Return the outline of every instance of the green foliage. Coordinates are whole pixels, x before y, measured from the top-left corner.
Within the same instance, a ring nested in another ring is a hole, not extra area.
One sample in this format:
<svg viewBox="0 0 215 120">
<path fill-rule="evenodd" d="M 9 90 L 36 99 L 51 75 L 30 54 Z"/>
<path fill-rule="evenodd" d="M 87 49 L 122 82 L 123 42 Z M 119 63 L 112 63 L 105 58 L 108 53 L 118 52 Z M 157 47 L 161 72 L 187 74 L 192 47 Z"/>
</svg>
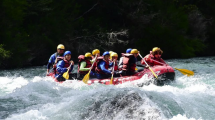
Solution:
<svg viewBox="0 0 215 120">
<path fill-rule="evenodd" d="M 0 55 L 1 59 L 5 59 L 10 57 L 10 51 L 8 51 L 3 48 L 3 44 L 0 44 Z"/>
<path fill-rule="evenodd" d="M 214 9 L 215 1 L 213 0 L 204 1 L 202 0 L 168 0 L 164 1 L 160 0 L 101 0 L 97 1 L 93 0 L 63 0 L 59 1 L 55 0 L 2 0 L 2 4 L 0 4 L 0 28 L 0 35 L 1 41 L 4 45 L 4 49 L 10 51 L 10 55 L 13 55 L 13 59 L 8 59 L 3 61 L 6 67 L 20 67 L 26 65 L 41 65 L 46 63 L 50 55 L 56 51 L 56 46 L 60 43 L 65 44 L 67 50 L 73 51 L 74 60 L 80 54 L 91 51 L 95 48 L 98 48 L 102 51 L 110 49 L 117 52 L 124 52 L 127 47 L 138 48 L 143 55 L 148 53 L 155 46 L 161 47 L 164 52 L 163 58 L 186 58 L 195 56 L 199 54 L 204 54 L 205 50 L 213 51 L 214 41 L 214 32 L 215 24 L 211 21 L 206 20 L 214 17 L 215 7 Z M 112 38 L 108 37 L 109 33 L 113 33 L 116 37 Z M 127 31 L 127 35 L 119 33 L 122 31 Z M 210 55 L 215 54 L 215 52 L 211 52 Z M 211 26 L 207 26 L 209 22 Z"/>
</svg>

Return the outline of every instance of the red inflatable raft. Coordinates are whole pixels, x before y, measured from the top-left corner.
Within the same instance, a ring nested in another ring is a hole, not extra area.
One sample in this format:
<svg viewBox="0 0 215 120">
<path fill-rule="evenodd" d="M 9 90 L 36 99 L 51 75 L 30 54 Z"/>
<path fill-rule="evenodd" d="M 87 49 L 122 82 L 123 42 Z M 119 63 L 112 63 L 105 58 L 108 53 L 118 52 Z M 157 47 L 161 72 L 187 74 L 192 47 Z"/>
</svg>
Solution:
<svg viewBox="0 0 215 120">
<path fill-rule="evenodd" d="M 159 65 L 151 67 L 152 69 L 158 77 L 158 80 L 156 80 L 153 75 L 151 71 L 147 68 L 146 68 L 142 71 L 141 72 L 137 72 L 137 73 L 131 76 L 129 76 L 115 77 L 113 80 L 113 85 L 122 84 L 126 82 L 130 82 L 138 80 L 143 77 L 143 76 L 147 74 L 148 78 L 154 78 L 155 80 L 152 82 L 157 85 L 162 85 L 166 83 L 166 82 L 173 81 L 175 78 L 175 74 L 174 70 L 171 66 L 167 65 Z M 111 84 L 110 83 L 110 78 L 108 79 L 92 79 L 88 80 L 88 85 L 90 85 L 94 83 L 99 83 L 107 85 Z M 52 76 L 54 79 L 54 74 L 52 73 L 49 75 Z M 58 82 L 56 79 L 54 80 Z"/>
</svg>

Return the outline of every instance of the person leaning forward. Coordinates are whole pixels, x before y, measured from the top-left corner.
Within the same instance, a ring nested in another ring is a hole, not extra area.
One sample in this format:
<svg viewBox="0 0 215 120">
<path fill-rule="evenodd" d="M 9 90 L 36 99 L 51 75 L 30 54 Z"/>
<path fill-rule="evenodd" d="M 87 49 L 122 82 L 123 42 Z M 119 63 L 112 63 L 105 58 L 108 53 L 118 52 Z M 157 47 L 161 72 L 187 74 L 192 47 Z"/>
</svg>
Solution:
<svg viewBox="0 0 215 120">
<path fill-rule="evenodd" d="M 146 55 L 143 59 L 145 59 L 145 60 L 148 64 L 148 65 L 152 66 L 157 65 L 163 65 L 159 63 L 167 64 L 165 62 L 161 57 L 161 56 L 163 52 L 160 48 L 156 47 L 155 46 L 152 50 L 151 52 L 150 50 L 150 54 Z M 144 60 L 141 60 L 141 64 L 145 65 L 145 64 Z M 159 62 L 156 62 L 157 61 Z"/>
<path fill-rule="evenodd" d="M 82 80 L 84 77 L 89 71 L 92 65 L 92 61 L 90 60 L 92 60 L 92 56 L 91 53 L 87 52 L 89 53 L 85 53 L 85 55 L 79 55 L 78 59 L 79 59 L 78 65 L 78 69 L 77 78 L 78 80 Z M 90 75 L 91 78 L 95 77 L 93 72 L 91 70 Z"/>
</svg>

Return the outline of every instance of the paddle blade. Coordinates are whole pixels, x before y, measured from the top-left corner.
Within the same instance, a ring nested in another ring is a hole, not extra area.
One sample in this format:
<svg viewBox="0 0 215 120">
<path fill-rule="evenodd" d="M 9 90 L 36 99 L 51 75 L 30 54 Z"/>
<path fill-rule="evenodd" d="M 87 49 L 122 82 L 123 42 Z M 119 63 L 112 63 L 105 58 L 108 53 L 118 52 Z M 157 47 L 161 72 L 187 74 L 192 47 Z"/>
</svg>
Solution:
<svg viewBox="0 0 215 120">
<path fill-rule="evenodd" d="M 69 75 L 68 71 L 64 73 L 63 76 L 65 79 L 69 79 Z"/>
<path fill-rule="evenodd" d="M 113 84 L 113 77 L 112 75 L 110 82 L 110 84 Z"/>
<path fill-rule="evenodd" d="M 157 79 L 158 79 L 157 76 L 151 68 L 150 66 L 149 68 L 150 70 Z"/>
<path fill-rule="evenodd" d="M 174 68 L 183 74 L 189 76 L 193 76 L 194 74 L 194 72 L 186 69 L 182 69 Z"/>
<path fill-rule="evenodd" d="M 135 68 L 135 71 L 139 70 L 137 69 L 139 68 Z"/>
<path fill-rule="evenodd" d="M 82 81 L 86 84 L 87 84 L 90 76 L 90 72 L 88 72 L 84 77 Z"/>
</svg>

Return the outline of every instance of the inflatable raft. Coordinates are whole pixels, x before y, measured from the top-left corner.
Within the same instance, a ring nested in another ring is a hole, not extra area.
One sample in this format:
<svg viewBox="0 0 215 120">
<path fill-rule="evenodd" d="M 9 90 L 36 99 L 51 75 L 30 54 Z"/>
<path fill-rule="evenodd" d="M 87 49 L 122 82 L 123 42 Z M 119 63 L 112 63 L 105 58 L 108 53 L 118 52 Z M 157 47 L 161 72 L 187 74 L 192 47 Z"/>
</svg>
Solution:
<svg viewBox="0 0 215 120">
<path fill-rule="evenodd" d="M 174 80 L 175 78 L 175 74 L 174 70 L 171 66 L 167 65 L 157 65 L 157 66 L 150 67 L 155 73 L 158 77 L 158 79 L 154 78 L 154 76 L 151 71 L 147 68 L 143 69 L 143 71 L 138 72 L 135 74 L 131 76 L 114 77 L 113 81 L 113 85 L 115 85 L 122 84 L 126 82 L 131 82 L 139 80 L 146 74 L 149 79 L 153 79 L 153 83 L 157 85 L 162 85 L 169 82 Z M 110 83 L 110 78 L 106 79 L 92 79 L 88 80 L 88 85 L 90 85 L 94 83 L 99 83 L 107 85 L 111 84 Z M 49 75 L 52 76 L 54 79 L 54 74 L 52 73 Z M 56 79 L 54 80 L 57 82 L 59 82 Z M 62 80 L 61 82 L 63 82 Z"/>
</svg>

